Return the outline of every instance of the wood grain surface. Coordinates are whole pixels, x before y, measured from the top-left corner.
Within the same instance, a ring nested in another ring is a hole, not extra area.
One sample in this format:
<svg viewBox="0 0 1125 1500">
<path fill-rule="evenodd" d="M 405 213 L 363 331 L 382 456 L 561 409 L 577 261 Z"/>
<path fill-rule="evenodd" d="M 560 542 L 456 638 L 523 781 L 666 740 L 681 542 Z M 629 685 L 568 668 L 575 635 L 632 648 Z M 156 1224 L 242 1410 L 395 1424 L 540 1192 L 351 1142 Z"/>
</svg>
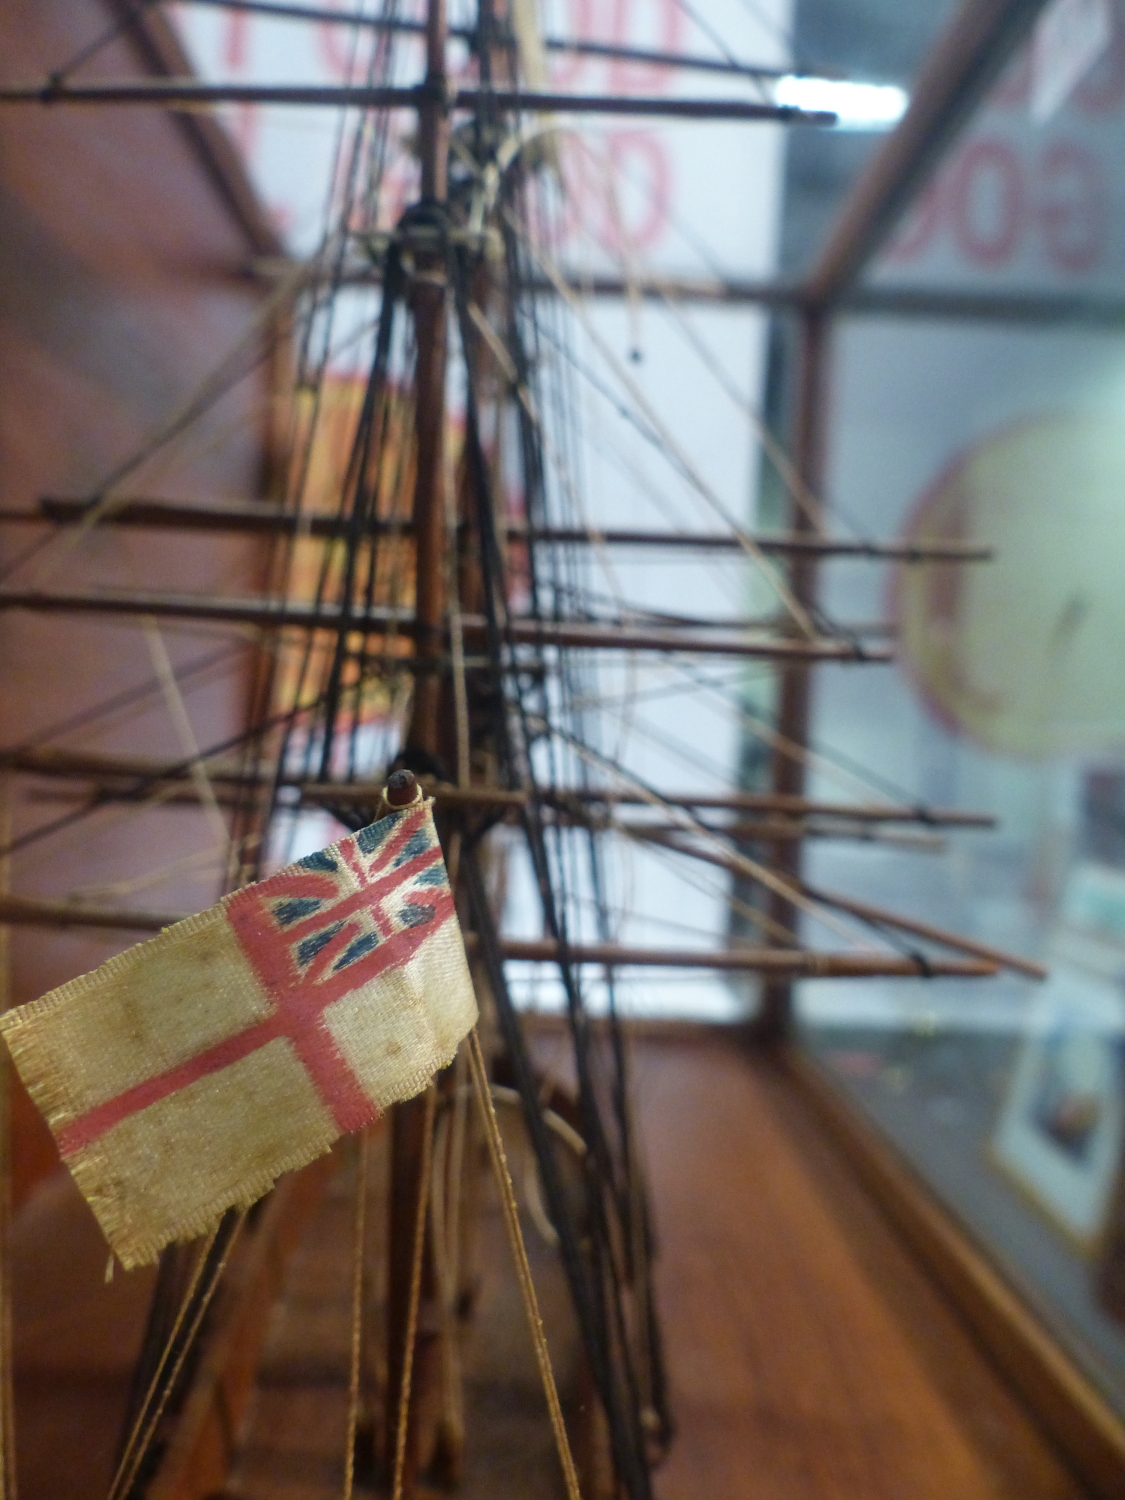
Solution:
<svg viewBox="0 0 1125 1500">
<path fill-rule="evenodd" d="M 637 1047 L 637 1086 L 661 1251 L 658 1276 L 678 1437 L 657 1482 L 661 1500 L 953 1500 L 1061 1500 L 1084 1493 L 974 1343 L 966 1327 L 922 1275 L 785 1080 L 730 1041 L 655 1039 Z"/>
<path fill-rule="evenodd" d="M 659 1285 L 678 1438 L 656 1478 L 656 1500 L 1077 1500 L 1086 1493 L 868 1197 L 800 1094 L 783 1076 L 728 1038 L 698 1029 L 637 1041 L 635 1079 L 660 1246 Z M 17 1336 L 22 1500 L 96 1500 L 101 1495 L 147 1285 L 133 1277 L 103 1286 L 104 1253 L 92 1221 L 61 1175 L 32 1197 L 18 1224 Z M 346 1166 L 288 1266 L 284 1297 L 275 1310 L 228 1493 L 246 1500 L 333 1500 L 339 1493 L 345 1413 L 351 1196 Z M 560 1489 L 547 1420 L 500 1225 L 488 1208 L 482 1219 L 476 1315 L 465 1352 L 467 1380 L 465 1500 L 554 1500 Z M 564 1397 L 573 1421 L 584 1390 L 566 1293 L 554 1256 L 528 1226 L 529 1245 Z M 374 1211 L 381 1195 L 378 1164 L 372 1186 Z"/>
</svg>

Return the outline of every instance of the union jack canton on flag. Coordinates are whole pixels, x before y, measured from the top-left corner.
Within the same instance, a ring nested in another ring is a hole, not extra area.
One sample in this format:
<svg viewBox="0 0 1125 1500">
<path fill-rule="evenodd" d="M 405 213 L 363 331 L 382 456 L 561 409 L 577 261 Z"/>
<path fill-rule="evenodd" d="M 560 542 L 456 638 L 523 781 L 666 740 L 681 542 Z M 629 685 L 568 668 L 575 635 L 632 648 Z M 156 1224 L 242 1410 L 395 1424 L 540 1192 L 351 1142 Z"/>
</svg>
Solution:
<svg viewBox="0 0 1125 1500">
<path fill-rule="evenodd" d="M 437 1070 L 447 1064 L 478 1015 L 464 948 L 429 804 L 421 802 L 309 856 L 109 960 L 100 968 L 0 1017 L 0 1028 L 29 1093 L 48 1120 L 62 1155 L 118 1258 L 127 1268 L 153 1260 L 164 1243 L 205 1233 L 227 1208 L 255 1202 L 281 1173 L 303 1166 L 392 1103 L 418 1094 Z"/>
</svg>

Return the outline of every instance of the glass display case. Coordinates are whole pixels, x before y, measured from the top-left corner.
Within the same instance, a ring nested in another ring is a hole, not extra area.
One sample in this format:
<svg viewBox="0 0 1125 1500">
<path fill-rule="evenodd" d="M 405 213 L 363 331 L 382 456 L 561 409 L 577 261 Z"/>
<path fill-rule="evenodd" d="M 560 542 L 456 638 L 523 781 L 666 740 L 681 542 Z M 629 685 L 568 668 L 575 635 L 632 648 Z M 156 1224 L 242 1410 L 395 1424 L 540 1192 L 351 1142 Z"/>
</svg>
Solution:
<svg viewBox="0 0 1125 1500">
<path fill-rule="evenodd" d="M 818 672 L 809 710 L 808 794 L 866 796 L 907 806 L 973 809 L 996 819 L 993 832 L 937 830 L 857 844 L 818 840 L 804 852 L 804 880 L 1044 965 L 1045 980 L 1015 970 L 981 981 L 801 983 L 794 999 L 800 1045 L 834 1089 L 941 1201 L 973 1250 L 982 1252 L 1118 1419 L 1125 1413 L 1125 674 L 1125 233 L 1125 9 L 1052 5 L 964 123 L 919 148 L 909 204 L 858 277 L 837 287 L 823 395 L 821 487 L 832 534 L 981 545 L 993 559 L 976 565 L 894 563 L 882 576 L 851 561 L 822 565 L 815 597 L 827 617 L 892 636 L 896 665 L 842 685 L 837 668 Z M 785 233 L 801 244 L 821 210 L 839 212 L 840 182 L 812 160 L 824 141 L 791 145 Z M 773 385 L 783 396 L 794 362 L 778 338 Z M 819 7 L 797 6 L 798 22 L 815 34 Z M 881 779 L 857 778 L 857 767 L 876 764 Z M 889 165 L 870 154 L 859 175 Z M 962 104 L 951 89 L 945 103 L 954 117 Z M 816 252 L 802 270 L 816 282 Z"/>
</svg>

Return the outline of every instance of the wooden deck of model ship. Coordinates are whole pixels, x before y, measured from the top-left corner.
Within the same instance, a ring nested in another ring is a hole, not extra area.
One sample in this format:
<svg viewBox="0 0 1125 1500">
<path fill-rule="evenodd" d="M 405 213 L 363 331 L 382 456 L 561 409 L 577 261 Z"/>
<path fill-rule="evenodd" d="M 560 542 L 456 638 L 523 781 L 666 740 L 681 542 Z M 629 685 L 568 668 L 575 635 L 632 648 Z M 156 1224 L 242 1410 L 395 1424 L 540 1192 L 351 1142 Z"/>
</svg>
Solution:
<svg viewBox="0 0 1125 1500">
<path fill-rule="evenodd" d="M 949 1500 L 1077 1500 L 1087 1494 L 872 1202 L 802 1094 L 778 1071 L 752 1057 L 742 1040 L 684 1027 L 637 1039 L 638 1084 L 661 1250 L 659 1276 L 677 1421 L 677 1441 L 656 1479 L 658 1500 L 692 1500 L 701 1495 L 777 1500 L 858 1500 L 862 1496 Z M 143 1317 L 145 1279 L 120 1277 L 104 1288 L 101 1238 L 65 1176 L 55 1176 L 32 1203 L 17 1234 L 17 1347 L 24 1500 L 100 1494 L 108 1480 L 117 1427 Z M 332 1500 L 339 1492 L 339 1459 L 346 1405 L 347 1254 L 349 1201 L 343 1179 L 331 1185 L 287 1264 L 282 1299 L 263 1329 L 264 1351 L 245 1423 L 234 1437 L 230 1479 L 219 1493 L 244 1500 Z M 482 1255 L 481 1312 L 467 1356 L 467 1445 L 464 1495 L 470 1500 L 545 1500 L 561 1492 L 531 1351 L 503 1254 Z M 574 1399 L 574 1347 L 564 1288 L 541 1248 L 534 1263 L 563 1388 Z M 45 1283 L 40 1270 L 45 1249 L 63 1239 L 68 1257 Z M 495 1211 L 483 1231 L 503 1251 Z M 71 1441 L 58 1442 L 60 1410 L 68 1412 Z M 168 1500 L 206 1493 L 188 1486 Z"/>
</svg>

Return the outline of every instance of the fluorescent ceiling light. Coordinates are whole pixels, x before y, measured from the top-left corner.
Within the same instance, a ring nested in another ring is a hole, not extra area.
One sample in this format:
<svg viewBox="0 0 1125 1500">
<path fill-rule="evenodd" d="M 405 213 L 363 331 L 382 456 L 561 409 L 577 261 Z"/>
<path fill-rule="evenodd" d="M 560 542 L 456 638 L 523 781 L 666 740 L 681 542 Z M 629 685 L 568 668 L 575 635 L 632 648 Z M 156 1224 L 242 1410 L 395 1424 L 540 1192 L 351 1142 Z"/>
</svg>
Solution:
<svg viewBox="0 0 1125 1500">
<path fill-rule="evenodd" d="M 825 110 L 835 112 L 838 117 L 837 129 L 857 131 L 887 130 L 896 124 L 905 112 L 909 96 L 905 90 L 895 85 L 881 85 L 798 75 L 785 75 L 775 84 L 775 97 L 778 104 L 813 111 Z"/>
</svg>

